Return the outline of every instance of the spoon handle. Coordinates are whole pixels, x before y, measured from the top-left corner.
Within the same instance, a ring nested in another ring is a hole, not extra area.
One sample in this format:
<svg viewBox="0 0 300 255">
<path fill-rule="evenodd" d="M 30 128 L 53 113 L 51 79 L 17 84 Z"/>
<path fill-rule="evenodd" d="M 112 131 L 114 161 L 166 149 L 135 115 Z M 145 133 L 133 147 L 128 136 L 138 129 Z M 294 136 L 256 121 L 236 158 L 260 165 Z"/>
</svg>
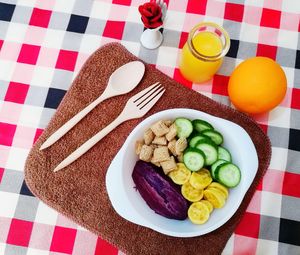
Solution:
<svg viewBox="0 0 300 255">
<path fill-rule="evenodd" d="M 130 117 L 126 116 L 122 112 L 116 119 L 107 126 L 101 130 L 96 134 L 80 146 L 73 152 L 68 156 L 58 165 L 56 167 L 53 171 L 56 172 L 62 169 L 70 164 L 76 160 L 84 154 L 103 138 L 114 129 L 119 125 L 128 119 L 130 119 Z"/>
<path fill-rule="evenodd" d="M 82 119 L 92 110 L 100 103 L 106 99 L 108 98 L 102 95 L 99 97 L 75 115 L 58 129 L 44 142 L 40 148 L 40 150 L 42 150 L 52 145 L 68 132 L 71 129 Z"/>
</svg>

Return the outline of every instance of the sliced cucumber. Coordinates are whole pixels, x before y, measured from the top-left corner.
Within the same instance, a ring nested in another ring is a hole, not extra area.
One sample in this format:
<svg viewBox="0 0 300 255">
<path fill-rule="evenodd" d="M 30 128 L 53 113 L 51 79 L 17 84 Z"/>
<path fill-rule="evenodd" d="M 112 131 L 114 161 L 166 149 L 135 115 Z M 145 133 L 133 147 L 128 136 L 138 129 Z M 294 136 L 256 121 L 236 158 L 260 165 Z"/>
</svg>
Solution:
<svg viewBox="0 0 300 255">
<path fill-rule="evenodd" d="M 216 168 L 215 175 L 218 182 L 229 188 L 231 188 L 235 187 L 240 183 L 241 177 L 241 173 L 239 168 L 235 165 L 231 163 L 223 163 Z"/>
<path fill-rule="evenodd" d="M 195 148 L 189 148 L 184 151 L 183 160 L 184 163 L 187 168 L 192 171 L 197 171 L 201 169 L 204 165 L 205 161 L 205 154 L 201 151 Z"/>
<path fill-rule="evenodd" d="M 211 138 L 211 139 L 215 144 L 219 145 L 223 143 L 223 138 L 222 134 L 217 131 L 213 130 L 205 130 L 200 134 L 202 134 Z"/>
<path fill-rule="evenodd" d="M 221 146 L 219 146 L 218 149 L 218 159 L 222 159 L 227 161 L 230 162 L 232 161 L 232 158 L 230 152 L 225 148 Z"/>
<path fill-rule="evenodd" d="M 205 130 L 212 130 L 214 129 L 212 125 L 209 123 L 203 120 L 197 119 L 196 119 L 192 121 L 193 126 L 196 131 L 201 132 Z"/>
<path fill-rule="evenodd" d="M 218 158 L 218 154 L 216 145 L 208 139 L 204 140 L 206 141 L 200 141 L 196 144 L 195 148 L 199 149 L 200 150 L 204 153 L 205 157 L 205 164 L 207 165 L 211 165 L 215 162 L 216 162 Z"/>
<path fill-rule="evenodd" d="M 227 161 L 222 159 L 218 159 L 211 167 L 211 174 L 213 179 L 216 180 L 215 172 L 218 166 L 224 163 L 228 163 Z"/>
<path fill-rule="evenodd" d="M 207 139 L 207 137 L 203 135 L 199 135 L 201 134 L 197 135 L 192 138 L 191 139 L 189 142 L 189 146 L 191 147 L 195 147 L 197 143 L 197 142 L 202 141 L 206 139 Z"/>
<path fill-rule="evenodd" d="M 186 138 L 190 136 L 190 135 L 193 131 L 193 127 L 192 123 L 189 119 L 183 118 L 178 118 L 175 120 L 175 124 L 177 129 L 177 136 L 180 138 Z"/>
</svg>

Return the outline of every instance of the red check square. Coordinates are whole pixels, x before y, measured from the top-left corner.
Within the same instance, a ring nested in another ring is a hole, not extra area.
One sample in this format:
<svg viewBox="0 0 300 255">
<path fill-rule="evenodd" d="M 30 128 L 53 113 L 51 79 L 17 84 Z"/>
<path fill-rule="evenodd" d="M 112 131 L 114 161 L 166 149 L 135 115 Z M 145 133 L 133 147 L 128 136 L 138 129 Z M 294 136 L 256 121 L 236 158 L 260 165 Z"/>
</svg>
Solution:
<svg viewBox="0 0 300 255">
<path fill-rule="evenodd" d="M 8 101 L 21 104 L 24 104 L 27 94 L 28 90 L 29 90 L 29 86 L 25 84 L 13 82 L 10 82 L 10 83 L 5 96 L 5 101 Z"/>
<path fill-rule="evenodd" d="M 43 129 L 36 129 L 36 132 L 34 137 L 34 141 L 33 142 L 35 143 L 39 137 L 43 132 Z"/>
<path fill-rule="evenodd" d="M 252 213 L 246 212 L 245 213 L 242 219 L 238 225 L 234 233 L 244 236 L 252 237 L 257 239 L 259 234 L 260 222 L 260 216 L 261 215 Z"/>
<path fill-rule="evenodd" d="M 100 255 L 104 253 L 106 254 L 104 255 L 117 255 L 118 253 L 118 252 L 117 248 L 116 248 L 109 243 L 99 237 L 97 241 L 96 247 L 94 255 Z"/>
<path fill-rule="evenodd" d="M 272 58 L 274 60 L 276 60 L 277 48 L 276 46 L 267 45 L 263 44 L 258 44 L 257 49 L 257 51 L 256 55 L 258 56 L 262 56 Z"/>
<path fill-rule="evenodd" d="M 179 46 L 180 49 L 183 48 L 183 47 L 186 42 L 188 38 L 189 33 L 187 32 L 182 32 L 180 37 Z"/>
<path fill-rule="evenodd" d="M 263 8 L 263 10 L 260 25 L 262 26 L 275 28 L 279 28 L 280 26 L 281 12 L 277 10 L 274 10 Z"/>
<path fill-rule="evenodd" d="M 189 81 L 183 77 L 179 69 L 177 68 L 176 67 L 174 73 L 173 77 L 176 81 L 180 83 L 189 88 L 192 88 L 192 84 L 194 84 L 190 81 Z"/>
<path fill-rule="evenodd" d="M 206 11 L 207 0 L 200 0 L 202 1 L 196 0 L 190 0 L 188 1 L 187 10 L 185 10 L 189 13 L 200 14 L 204 15 Z"/>
<path fill-rule="evenodd" d="M 282 194 L 295 197 L 300 198 L 300 191 L 299 187 L 300 179 L 300 174 L 285 172 L 283 181 L 282 190 Z"/>
<path fill-rule="evenodd" d="M 130 6 L 132 0 L 113 0 L 112 3 L 114 4 L 118 4 L 128 6 Z"/>
<path fill-rule="evenodd" d="M 299 101 L 300 95 L 300 89 L 296 88 L 293 88 L 292 91 L 291 102 L 291 106 L 293 109 L 297 109 L 300 110 L 300 99 Z"/>
<path fill-rule="evenodd" d="M 118 39 L 122 39 L 123 32 L 124 30 L 125 22 L 121 21 L 110 21 L 108 20 L 105 27 L 103 34 L 103 36 Z"/>
<path fill-rule="evenodd" d="M 229 77 L 227 76 L 219 75 L 215 75 L 213 79 L 212 93 L 221 95 L 228 96 L 228 87 Z"/>
<path fill-rule="evenodd" d="M 70 71 L 74 71 L 75 66 L 78 54 L 78 52 L 65 50 L 60 50 L 56 64 L 55 68 L 60 69 L 68 70 Z"/>
<path fill-rule="evenodd" d="M 48 27 L 52 11 L 36 8 L 34 8 L 32 12 L 31 18 L 29 24 L 29 25 L 41 27 L 47 28 Z"/>
<path fill-rule="evenodd" d="M 58 226 L 56 226 L 54 230 L 53 236 L 50 248 L 50 251 L 63 253 L 72 254 L 74 244 L 77 231 L 74 229 L 66 228 Z"/>
<path fill-rule="evenodd" d="M 21 48 L 20 53 L 18 57 L 18 62 L 23 63 L 35 65 L 37 61 L 40 49 L 40 46 L 25 44 L 23 44 Z"/>
<path fill-rule="evenodd" d="M 23 246 L 28 247 L 32 230 L 33 224 L 32 222 L 20 220 L 18 219 L 12 219 L 11 223 L 10 228 L 7 239 L 7 243 L 12 245 Z"/>
<path fill-rule="evenodd" d="M 1 183 L 4 172 L 4 169 L 2 168 L 0 168 L 0 185 Z"/>
<path fill-rule="evenodd" d="M 230 20 L 241 22 L 243 18 L 244 10 L 244 6 L 239 4 L 227 3 L 225 5 L 225 9 L 224 18 Z"/>
<path fill-rule="evenodd" d="M 1 129 L 0 136 L 0 144 L 2 145 L 11 146 L 12 144 L 13 139 L 16 129 L 16 125 L 9 124 L 0 122 L 0 131 Z"/>
</svg>

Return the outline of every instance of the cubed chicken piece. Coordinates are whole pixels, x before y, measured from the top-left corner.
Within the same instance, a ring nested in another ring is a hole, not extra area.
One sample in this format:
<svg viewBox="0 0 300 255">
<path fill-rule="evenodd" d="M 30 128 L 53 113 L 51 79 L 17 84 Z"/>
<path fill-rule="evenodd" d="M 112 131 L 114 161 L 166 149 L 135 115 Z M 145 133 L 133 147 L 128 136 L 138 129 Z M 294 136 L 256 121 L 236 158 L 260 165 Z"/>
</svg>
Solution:
<svg viewBox="0 0 300 255">
<path fill-rule="evenodd" d="M 173 140 L 168 143 L 168 148 L 173 155 L 176 156 L 176 154 L 177 156 L 175 147 L 176 143 L 176 140 L 175 139 Z"/>
<path fill-rule="evenodd" d="M 169 153 L 168 147 L 166 146 L 163 146 L 156 148 L 153 153 L 153 157 L 152 161 L 155 162 L 160 162 L 168 160 L 170 156 Z"/>
<path fill-rule="evenodd" d="M 159 137 L 163 136 L 169 132 L 169 129 L 162 120 L 160 121 L 159 121 L 154 124 L 150 127 L 152 131 L 153 131 L 155 135 Z"/>
<path fill-rule="evenodd" d="M 145 162 L 150 162 L 153 154 L 153 149 L 152 147 L 147 145 L 143 145 L 140 152 L 139 156 L 140 160 L 147 161 Z"/>
<path fill-rule="evenodd" d="M 143 141 L 139 140 L 137 140 L 135 144 L 135 151 L 137 155 L 139 155 L 141 151 L 143 145 L 144 145 Z"/>
<path fill-rule="evenodd" d="M 168 160 L 161 162 L 160 163 L 163 170 L 166 175 L 170 172 L 177 169 L 177 166 L 175 160 L 173 156 L 171 156 Z"/>
<path fill-rule="evenodd" d="M 172 125 L 173 121 L 169 120 L 165 120 L 163 121 L 166 126 L 169 127 Z"/>
<path fill-rule="evenodd" d="M 165 136 L 159 137 L 156 136 L 152 142 L 152 144 L 161 145 L 167 145 L 167 140 Z"/>
<path fill-rule="evenodd" d="M 150 145 L 152 142 L 155 136 L 151 129 L 147 129 L 144 133 L 144 140 L 146 145 Z"/>
<path fill-rule="evenodd" d="M 187 145 L 187 139 L 183 137 L 181 138 L 180 138 L 176 141 L 175 148 L 176 154 L 179 155 L 186 149 Z"/>
<path fill-rule="evenodd" d="M 175 123 L 174 123 L 169 127 L 169 131 L 166 135 L 166 139 L 169 141 L 173 140 L 176 136 L 177 134 L 177 129 Z"/>
</svg>

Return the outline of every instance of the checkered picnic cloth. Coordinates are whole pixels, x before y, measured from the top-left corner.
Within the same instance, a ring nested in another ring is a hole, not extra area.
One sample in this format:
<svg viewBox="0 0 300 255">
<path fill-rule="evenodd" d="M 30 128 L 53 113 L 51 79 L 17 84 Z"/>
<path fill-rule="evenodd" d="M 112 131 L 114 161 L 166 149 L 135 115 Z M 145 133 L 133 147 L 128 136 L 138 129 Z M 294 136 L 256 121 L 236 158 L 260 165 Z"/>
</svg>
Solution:
<svg viewBox="0 0 300 255">
<path fill-rule="evenodd" d="M 300 254 L 300 84 L 300 43 L 299 36 L 300 2 L 296 0 L 227 0 L 169 0 L 167 16 L 164 25 L 164 42 L 157 50 L 147 50 L 140 45 L 139 41 L 143 28 L 137 7 L 145 1 L 130 0 L 1 0 L 0 7 L 0 254 L 93 254 L 114 255 L 123 253 L 105 241 L 67 219 L 41 202 L 31 194 L 24 182 L 24 163 L 30 149 L 50 120 L 66 91 L 88 56 L 100 46 L 113 41 L 121 42 L 133 53 L 145 61 L 154 65 L 164 73 L 187 86 L 225 104 L 230 105 L 227 92 L 228 77 L 236 65 L 245 59 L 256 55 L 269 57 L 277 61 L 284 69 L 288 82 L 288 89 L 284 101 L 273 111 L 256 117 L 256 120 L 270 137 L 272 144 L 272 158 L 270 166 L 259 186 L 243 218 L 225 248 L 223 254 Z M 224 60 L 224 64 L 214 79 L 203 85 L 198 85 L 185 81 L 181 76 L 178 69 L 178 58 L 189 31 L 193 26 L 203 20 L 215 22 L 221 25 L 229 32 L 231 39 L 231 48 Z"/>
</svg>

